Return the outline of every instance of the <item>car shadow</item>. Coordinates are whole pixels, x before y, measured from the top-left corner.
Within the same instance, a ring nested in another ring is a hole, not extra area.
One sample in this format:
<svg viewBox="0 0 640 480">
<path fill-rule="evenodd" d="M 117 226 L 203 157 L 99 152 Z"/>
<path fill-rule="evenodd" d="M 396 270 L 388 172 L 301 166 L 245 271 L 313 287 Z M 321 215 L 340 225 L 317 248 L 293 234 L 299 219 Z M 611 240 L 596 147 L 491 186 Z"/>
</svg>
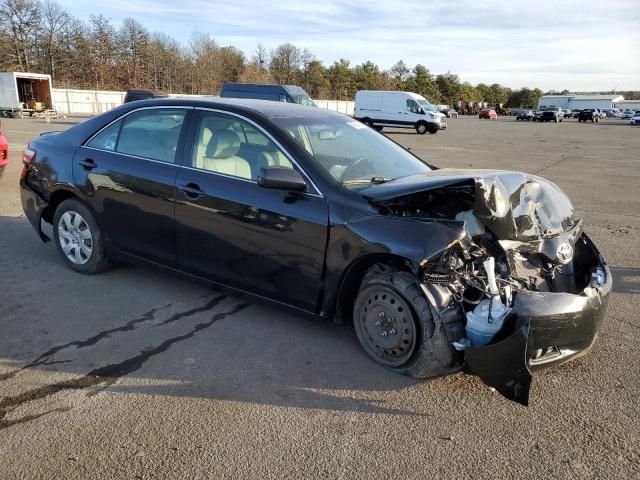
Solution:
<svg viewBox="0 0 640 480">
<path fill-rule="evenodd" d="M 425 383 L 389 371 L 370 360 L 361 349 L 352 328 L 255 301 L 252 297 L 230 293 L 206 284 L 144 266 L 123 265 L 107 273 L 93 276 L 79 275 L 65 266 L 52 243 L 42 244 L 25 217 L 0 217 L 0 278 L 6 286 L 0 291 L 0 392 L 9 385 L 12 392 L 28 389 L 12 396 L 0 397 L 0 430 L 4 416 L 20 407 L 64 391 L 85 391 L 88 396 L 107 388 L 109 392 L 192 397 L 311 409 L 421 416 L 427 414 L 383 399 L 394 392 L 419 387 Z M 455 382 L 445 381 L 442 387 L 456 389 Z"/>
</svg>

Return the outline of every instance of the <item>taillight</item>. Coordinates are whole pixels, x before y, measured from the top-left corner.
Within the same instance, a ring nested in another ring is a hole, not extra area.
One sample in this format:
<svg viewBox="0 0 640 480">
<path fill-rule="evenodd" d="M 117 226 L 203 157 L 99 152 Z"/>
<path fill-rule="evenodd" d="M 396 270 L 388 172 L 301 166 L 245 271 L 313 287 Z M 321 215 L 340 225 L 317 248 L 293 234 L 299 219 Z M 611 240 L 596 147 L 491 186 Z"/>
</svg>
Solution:
<svg viewBox="0 0 640 480">
<path fill-rule="evenodd" d="M 22 163 L 26 166 L 28 166 L 35 160 L 36 156 L 36 151 L 28 147 L 23 150 L 22 161 Z"/>
<path fill-rule="evenodd" d="M 23 150 L 22 161 L 23 167 L 20 178 L 22 182 L 27 178 L 29 171 L 29 167 L 31 163 L 35 160 L 36 156 L 36 151 L 28 147 Z"/>
</svg>

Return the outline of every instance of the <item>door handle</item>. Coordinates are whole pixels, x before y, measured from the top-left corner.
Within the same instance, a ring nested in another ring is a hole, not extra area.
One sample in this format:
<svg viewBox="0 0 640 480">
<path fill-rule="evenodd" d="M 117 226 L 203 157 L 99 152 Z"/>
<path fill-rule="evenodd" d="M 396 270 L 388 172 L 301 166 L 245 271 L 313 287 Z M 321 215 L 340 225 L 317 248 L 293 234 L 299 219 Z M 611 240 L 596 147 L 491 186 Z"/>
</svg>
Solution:
<svg viewBox="0 0 640 480">
<path fill-rule="evenodd" d="M 187 197 L 195 199 L 206 194 L 197 184 L 193 183 L 187 183 L 189 184 L 179 186 L 178 189 L 184 193 Z"/>
<path fill-rule="evenodd" d="M 86 159 L 78 162 L 78 164 L 87 170 L 91 170 L 96 168 L 98 166 L 97 165 L 93 159 L 88 158 Z"/>
</svg>

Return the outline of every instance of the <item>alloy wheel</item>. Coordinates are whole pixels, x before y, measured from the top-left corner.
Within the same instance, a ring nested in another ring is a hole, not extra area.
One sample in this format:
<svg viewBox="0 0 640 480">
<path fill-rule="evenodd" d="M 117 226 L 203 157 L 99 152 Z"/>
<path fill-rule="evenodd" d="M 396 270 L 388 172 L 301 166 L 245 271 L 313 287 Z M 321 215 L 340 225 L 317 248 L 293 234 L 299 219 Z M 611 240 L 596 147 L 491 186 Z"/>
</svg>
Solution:
<svg viewBox="0 0 640 480">
<path fill-rule="evenodd" d="M 92 255 L 94 243 L 91 230 L 87 222 L 79 213 L 69 210 L 64 213 L 60 218 L 58 225 L 58 234 L 60 246 L 65 256 L 73 263 L 77 265 L 84 265 L 89 261 Z"/>
</svg>

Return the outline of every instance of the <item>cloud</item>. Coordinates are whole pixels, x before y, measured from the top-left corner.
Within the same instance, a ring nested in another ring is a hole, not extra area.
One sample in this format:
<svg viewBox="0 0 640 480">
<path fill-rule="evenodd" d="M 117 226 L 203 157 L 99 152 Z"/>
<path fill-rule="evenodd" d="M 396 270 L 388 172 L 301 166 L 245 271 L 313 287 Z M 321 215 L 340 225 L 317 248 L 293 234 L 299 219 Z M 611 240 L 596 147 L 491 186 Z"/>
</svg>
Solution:
<svg viewBox="0 0 640 480">
<path fill-rule="evenodd" d="M 100 3 L 100 12 L 117 23 L 127 16 L 136 18 L 152 31 L 162 31 L 186 45 L 193 31 L 211 33 L 221 45 L 235 45 L 249 56 L 259 42 L 269 49 L 288 41 L 310 50 L 327 65 L 342 57 L 356 64 L 369 59 L 386 69 L 401 58 L 411 65 L 422 63 L 435 73 L 450 71 L 457 73 L 466 81 L 505 84 L 513 87 L 528 86 L 571 90 L 640 89 L 640 5 L 637 0 L 583 1 L 555 1 L 515 2 L 511 0 L 460 0 L 456 1 L 434 0 L 428 2 L 375 0 L 333 0 L 313 2 L 302 0 L 216 2 L 200 0 L 164 1 L 139 0 L 135 1 L 113 0 Z M 72 14 L 85 18 L 96 11 L 93 3 L 64 0 L 63 4 Z"/>
</svg>

